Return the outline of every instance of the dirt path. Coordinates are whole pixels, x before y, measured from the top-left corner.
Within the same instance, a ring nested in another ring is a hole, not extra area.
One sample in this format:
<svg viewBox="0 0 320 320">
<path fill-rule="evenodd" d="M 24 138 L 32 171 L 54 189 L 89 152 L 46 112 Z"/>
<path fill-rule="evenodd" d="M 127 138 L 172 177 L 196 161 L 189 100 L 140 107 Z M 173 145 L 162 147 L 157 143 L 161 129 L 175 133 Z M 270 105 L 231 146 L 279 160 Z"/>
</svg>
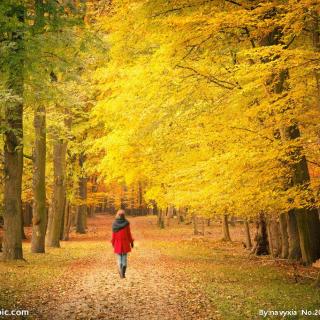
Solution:
<svg viewBox="0 0 320 320">
<path fill-rule="evenodd" d="M 158 319 L 164 320 L 185 319 L 218 319 L 217 315 L 212 311 L 207 298 L 200 288 L 196 288 L 186 277 L 181 267 L 161 254 L 158 250 L 147 248 L 148 235 L 142 230 L 146 227 L 143 223 L 143 219 L 131 219 L 133 235 L 137 239 L 135 248 L 129 258 L 127 274 L 126 279 L 120 279 L 116 269 L 115 257 L 110 248 L 106 244 L 106 250 L 97 256 L 87 269 L 82 267 L 82 271 L 77 272 L 77 268 L 73 269 L 78 273 L 65 281 L 65 287 L 61 288 L 59 293 L 52 292 L 37 311 L 39 318 L 60 320 L 65 319 L 131 319 L 147 320 Z M 111 217 L 100 217 L 101 221 L 100 226 L 110 227 Z"/>
</svg>

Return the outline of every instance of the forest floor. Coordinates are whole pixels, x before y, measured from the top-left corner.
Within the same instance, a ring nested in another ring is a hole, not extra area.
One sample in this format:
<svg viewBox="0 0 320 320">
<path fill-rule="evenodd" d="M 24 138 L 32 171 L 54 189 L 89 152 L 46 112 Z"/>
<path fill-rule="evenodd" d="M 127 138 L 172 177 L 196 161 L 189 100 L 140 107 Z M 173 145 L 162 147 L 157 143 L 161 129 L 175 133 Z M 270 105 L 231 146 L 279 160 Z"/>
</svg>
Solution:
<svg viewBox="0 0 320 320">
<path fill-rule="evenodd" d="M 117 270 L 116 262 L 110 242 L 112 217 L 108 215 L 99 215 L 88 220 L 88 233 L 80 236 L 72 231 L 70 241 L 62 241 L 60 249 L 48 249 L 46 254 L 31 254 L 29 240 L 24 243 L 26 262 L 0 263 L 0 309 L 28 309 L 30 316 L 21 319 L 46 319 L 50 320 L 75 319 L 98 319 L 167 320 L 184 319 L 188 320 L 225 319 L 276 319 L 281 317 L 259 316 L 259 310 L 269 311 L 282 310 L 291 312 L 287 319 L 315 319 L 320 317 L 302 316 L 300 310 L 306 310 L 316 313 L 320 308 L 320 290 L 311 286 L 312 281 L 307 277 L 314 277 L 317 270 L 300 266 L 295 267 L 280 260 L 275 261 L 267 257 L 260 258 L 250 257 L 241 244 L 242 230 L 241 226 L 231 227 L 232 244 L 221 241 L 221 227 L 215 224 L 206 228 L 205 236 L 192 236 L 192 225 L 178 225 L 174 220 L 167 229 L 157 229 L 155 216 L 129 218 L 133 235 L 136 240 L 135 247 L 129 257 L 127 275 L 126 279 L 120 279 Z M 26 230 L 30 239 L 30 229 Z M 294 316 L 293 310 L 297 311 L 298 315 Z M 4 317 L 9 320 L 15 317 Z"/>
</svg>

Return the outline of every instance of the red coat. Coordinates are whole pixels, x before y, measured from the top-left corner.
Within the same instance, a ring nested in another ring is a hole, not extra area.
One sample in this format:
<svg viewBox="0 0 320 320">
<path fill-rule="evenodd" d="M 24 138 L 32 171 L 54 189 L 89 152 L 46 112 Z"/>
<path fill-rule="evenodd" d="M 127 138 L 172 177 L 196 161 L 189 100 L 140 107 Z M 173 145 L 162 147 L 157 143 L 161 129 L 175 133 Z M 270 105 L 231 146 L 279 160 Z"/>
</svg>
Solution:
<svg viewBox="0 0 320 320">
<path fill-rule="evenodd" d="M 112 238 L 111 242 L 114 248 L 114 253 L 120 254 L 123 253 L 127 253 L 131 251 L 131 242 L 132 244 L 134 240 L 132 237 L 130 229 L 130 225 L 127 225 L 127 226 L 120 230 L 112 233 Z"/>
</svg>

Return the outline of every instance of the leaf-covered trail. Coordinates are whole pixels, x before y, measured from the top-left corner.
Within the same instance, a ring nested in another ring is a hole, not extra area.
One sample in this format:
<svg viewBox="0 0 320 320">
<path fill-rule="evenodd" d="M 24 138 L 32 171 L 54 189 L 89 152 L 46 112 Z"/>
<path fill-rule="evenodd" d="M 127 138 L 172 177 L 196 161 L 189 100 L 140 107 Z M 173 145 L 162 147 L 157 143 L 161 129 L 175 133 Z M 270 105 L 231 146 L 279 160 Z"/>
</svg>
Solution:
<svg viewBox="0 0 320 320">
<path fill-rule="evenodd" d="M 190 281 L 184 273 L 181 266 L 161 254 L 157 249 L 152 249 L 148 244 L 152 233 L 143 231 L 154 227 L 144 218 L 131 218 L 132 234 L 136 240 L 135 247 L 129 257 L 127 275 L 126 279 L 120 279 L 118 274 L 114 255 L 110 244 L 106 241 L 110 240 L 110 228 L 113 217 L 107 216 L 100 216 L 95 219 L 98 221 L 89 234 L 83 236 L 83 241 L 89 241 L 97 238 L 104 243 L 100 252 L 91 259 L 89 265 L 82 265 L 77 263 L 59 286 L 59 290 L 50 294 L 47 301 L 42 301 L 42 306 L 38 305 L 37 316 L 42 319 L 111 319 L 163 319 L 219 319 L 218 314 L 211 310 L 210 302 L 203 291 Z M 52 300 L 52 295 L 56 295 L 56 299 Z"/>
</svg>

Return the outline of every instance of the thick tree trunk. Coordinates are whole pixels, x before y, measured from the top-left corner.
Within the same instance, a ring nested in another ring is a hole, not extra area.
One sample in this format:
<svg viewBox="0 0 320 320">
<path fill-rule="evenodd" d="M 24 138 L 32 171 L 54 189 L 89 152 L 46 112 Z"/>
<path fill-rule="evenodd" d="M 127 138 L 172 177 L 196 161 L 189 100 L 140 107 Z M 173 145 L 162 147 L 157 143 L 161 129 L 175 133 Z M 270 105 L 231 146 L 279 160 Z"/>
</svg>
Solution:
<svg viewBox="0 0 320 320">
<path fill-rule="evenodd" d="M 279 224 L 281 236 L 281 258 L 285 259 L 288 258 L 289 252 L 289 244 L 287 226 L 287 220 L 286 213 L 281 213 L 279 219 Z"/>
<path fill-rule="evenodd" d="M 317 216 L 312 212 L 315 210 L 305 208 L 301 209 L 294 209 L 299 235 L 302 259 L 305 264 L 309 264 L 320 258 L 320 238 L 319 234 L 320 226 L 319 216 Z M 303 156 L 302 147 L 296 147 L 290 150 L 288 155 L 292 158 L 293 165 L 291 165 L 292 173 L 292 178 L 287 187 L 302 186 L 307 186 L 310 181 L 306 158 Z M 289 76 L 289 70 L 283 69 L 276 74 L 272 74 L 268 80 L 268 84 L 270 93 L 277 94 L 281 94 L 288 88 L 284 85 Z M 267 46 L 278 45 L 281 38 L 282 29 L 277 26 L 262 38 L 260 42 L 260 46 Z M 292 140 L 296 140 L 300 138 L 299 124 L 297 123 L 290 126 L 284 129 L 285 136 L 281 139 Z M 277 14 L 275 11 L 270 11 L 270 15 Z M 316 27 L 318 35 L 318 19 L 316 19 L 317 25 Z M 270 58 L 266 57 L 264 61 L 270 61 Z M 317 35 L 315 35 L 315 40 L 317 40 Z"/>
<path fill-rule="evenodd" d="M 53 153 L 54 177 L 53 199 L 52 200 L 51 209 L 49 212 L 48 227 L 47 234 L 47 238 L 46 242 L 49 247 L 60 247 L 60 239 L 62 222 L 65 205 L 66 183 L 66 157 L 67 143 L 62 139 L 57 139 L 54 144 Z"/>
<path fill-rule="evenodd" d="M 301 255 L 300 242 L 296 216 L 294 210 L 290 210 L 286 215 L 287 223 L 288 242 L 289 246 L 288 253 L 288 258 L 291 260 L 299 260 L 301 259 Z"/>
<path fill-rule="evenodd" d="M 295 213 L 297 218 L 297 222 L 299 235 L 302 259 L 305 264 L 311 264 L 320 258 L 320 225 L 318 213 L 316 209 L 312 210 L 302 209 L 295 209 Z"/>
<path fill-rule="evenodd" d="M 222 221 L 223 229 L 223 240 L 226 241 L 231 241 L 231 239 L 229 229 L 228 216 L 229 215 L 225 214 L 224 213 Z"/>
<path fill-rule="evenodd" d="M 35 137 L 35 141 L 33 157 L 34 166 L 33 179 L 33 191 L 34 195 L 33 208 L 33 217 L 32 222 L 33 226 L 32 231 L 31 252 L 36 253 L 45 253 L 45 237 L 47 222 L 46 199 L 46 183 L 45 179 L 46 163 L 46 117 L 45 108 L 41 106 L 36 109 L 34 119 Z"/>
<path fill-rule="evenodd" d="M 294 212 L 296 216 L 297 223 L 299 235 L 302 260 L 305 264 L 310 264 L 320 258 L 320 222 L 318 213 L 316 209 L 311 209 L 304 208 L 300 209 L 295 209 Z M 299 161 L 293 165 L 293 174 L 292 181 L 293 185 L 301 185 L 310 183 L 310 178 L 307 163 L 305 156 L 301 156 L 301 149 L 297 148 L 293 153 L 293 158 L 300 157 Z M 299 129 L 297 125 L 293 125 L 288 129 L 287 133 L 288 137 L 292 140 L 300 138 L 300 133 Z"/>
<path fill-rule="evenodd" d="M 267 226 L 268 234 L 269 249 L 270 254 L 274 257 L 279 257 L 281 253 L 281 238 L 280 234 L 279 225 L 277 221 L 270 219 L 268 222 Z"/>
<path fill-rule="evenodd" d="M 24 213 L 24 217 L 23 222 L 24 222 L 24 226 L 30 226 L 32 225 L 33 207 L 32 209 L 33 204 L 29 202 L 27 202 L 26 204 L 25 202 L 23 213 Z"/>
<path fill-rule="evenodd" d="M 250 228 L 249 223 L 247 219 L 245 219 L 244 223 L 245 231 L 245 235 L 246 243 L 245 241 L 246 247 L 247 249 L 251 250 L 252 246 L 252 244 L 250 232 Z"/>
<path fill-rule="evenodd" d="M 260 213 L 258 219 L 256 223 L 255 245 L 252 250 L 252 254 L 253 253 L 257 255 L 265 255 L 269 254 L 268 248 L 269 244 L 268 243 L 267 230 L 265 217 L 263 213 Z"/>
<path fill-rule="evenodd" d="M 11 54 L 8 65 L 8 77 L 7 86 L 16 97 L 6 103 L 5 110 L 5 121 L 6 129 L 4 135 L 4 208 L 3 258 L 5 260 L 23 259 L 21 229 L 22 204 L 21 198 L 23 163 L 23 101 L 22 103 L 24 85 L 23 72 L 24 63 L 23 50 L 23 41 L 22 30 L 18 30 L 10 35 L 8 40 L 15 44 L 11 49 Z M 19 6 L 11 5 L 8 18 L 17 19 L 22 25 L 24 22 L 25 11 L 23 5 Z"/>
</svg>

